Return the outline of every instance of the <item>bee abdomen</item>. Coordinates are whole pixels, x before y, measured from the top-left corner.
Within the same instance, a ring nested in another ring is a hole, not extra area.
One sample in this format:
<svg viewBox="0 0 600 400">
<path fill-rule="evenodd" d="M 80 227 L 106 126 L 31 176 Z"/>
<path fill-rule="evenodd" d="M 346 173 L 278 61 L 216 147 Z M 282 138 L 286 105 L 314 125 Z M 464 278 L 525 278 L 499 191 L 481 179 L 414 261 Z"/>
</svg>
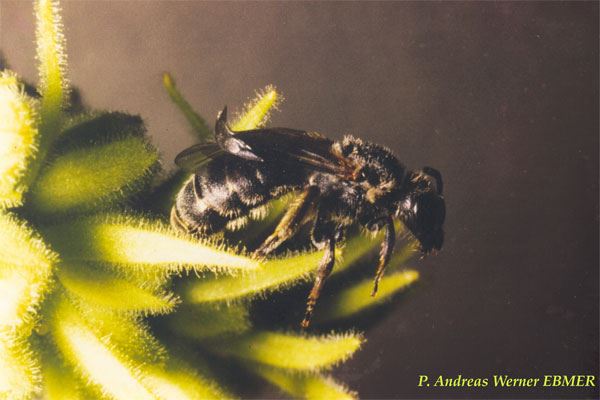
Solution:
<svg viewBox="0 0 600 400">
<path fill-rule="evenodd" d="M 171 213 L 171 223 L 175 228 L 192 234 L 197 233 L 210 234 L 215 233 L 223 229 L 227 223 L 228 219 L 221 215 L 215 210 L 207 206 L 201 197 L 197 196 L 194 189 L 194 177 L 192 177 L 186 183 L 177 196 L 176 201 Z"/>
<path fill-rule="evenodd" d="M 301 186 L 305 179 L 303 175 L 283 170 L 270 164 L 250 161 L 231 155 L 223 155 L 216 158 L 195 173 L 185 184 L 177 196 L 171 220 L 174 227 L 184 230 L 189 233 L 210 234 L 216 233 L 224 229 L 238 229 L 244 225 L 248 219 L 260 219 L 266 215 L 266 206 L 269 201 Z"/>
</svg>

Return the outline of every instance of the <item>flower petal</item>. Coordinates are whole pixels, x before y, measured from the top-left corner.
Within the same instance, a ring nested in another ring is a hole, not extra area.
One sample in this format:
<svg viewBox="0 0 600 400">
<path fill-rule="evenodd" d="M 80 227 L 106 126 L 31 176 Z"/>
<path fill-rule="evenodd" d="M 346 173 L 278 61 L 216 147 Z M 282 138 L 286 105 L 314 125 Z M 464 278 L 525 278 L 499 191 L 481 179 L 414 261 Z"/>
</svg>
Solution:
<svg viewBox="0 0 600 400">
<path fill-rule="evenodd" d="M 70 150 L 102 144 L 127 137 L 133 137 L 143 138 L 146 131 L 143 121 L 139 116 L 120 112 L 108 111 L 100 112 L 94 111 L 90 113 L 79 114 L 67 120 L 62 132 L 53 144 L 53 151 L 63 153 Z"/>
<path fill-rule="evenodd" d="M 37 308 L 50 288 L 51 271 L 57 262 L 57 257 L 43 242 L 33 230 L 11 215 L 0 213 L 0 293 L 2 297 L 0 304 L 0 332 L 7 330 L 13 332 L 17 331 L 24 336 L 29 335 L 33 326 Z"/>
<path fill-rule="evenodd" d="M 0 398 L 12 399 L 19 400 L 32 398 L 36 390 L 40 380 L 39 367 L 39 362 L 36 356 L 31 350 L 30 346 L 26 338 L 0 330 Z"/>
<path fill-rule="evenodd" d="M 191 369 L 180 360 L 174 359 L 170 359 L 165 368 L 150 368 L 148 374 L 144 379 L 144 384 L 152 390 L 160 399 L 169 400 L 181 400 L 230 399 L 234 397 L 218 386 L 214 381 L 202 376 L 197 372 Z"/>
<path fill-rule="evenodd" d="M 0 75 L 0 208 L 20 206 L 22 202 L 23 195 L 27 188 L 27 182 L 25 178 L 29 164 L 37 152 L 37 147 L 39 138 L 32 98 L 28 98 L 24 93 L 23 87 L 13 73 L 2 71 Z"/>
<path fill-rule="evenodd" d="M 184 269 L 236 271 L 254 269 L 258 267 L 258 262 L 235 251 L 207 241 L 202 241 L 177 233 L 160 221 L 151 221 L 138 216 L 108 214 L 77 219 L 77 221 L 49 226 L 43 228 L 45 236 L 67 261 L 84 261 L 113 263 L 125 269 L 140 269 L 147 272 L 177 272 Z"/>
<path fill-rule="evenodd" d="M 246 105 L 244 112 L 242 112 L 241 116 L 231 125 L 231 129 L 235 131 L 241 131 L 255 129 L 265 125 L 269 118 L 269 114 L 272 108 L 276 108 L 281 101 L 281 96 L 273 85 L 269 85 L 257 94 L 256 98 Z"/>
<path fill-rule="evenodd" d="M 104 208 L 128 197 L 147 184 L 158 167 L 159 157 L 155 149 L 142 138 L 134 137 L 127 137 L 122 139 L 98 146 L 73 150 L 58 156 L 42 171 L 33 188 L 29 205 L 34 211 L 45 215 L 60 214 L 77 211 L 86 211 Z"/>
<path fill-rule="evenodd" d="M 143 385 L 144 370 L 142 364 L 131 359 L 126 351 L 119 348 L 115 340 L 107 336 L 101 336 L 96 330 L 89 326 L 76 309 L 71 306 L 66 299 L 60 299 L 55 306 L 51 321 L 51 331 L 56 345 L 68 362 L 78 370 L 89 382 L 102 391 L 105 395 L 118 399 L 155 399 L 154 395 Z"/>
<path fill-rule="evenodd" d="M 341 319 L 351 316 L 386 302 L 395 294 L 405 289 L 416 281 L 419 276 L 418 272 L 414 270 L 406 270 L 385 276 L 380 281 L 378 293 L 374 297 L 370 295 L 373 288 L 373 279 L 368 279 L 364 280 L 350 287 L 337 292 L 335 296 L 325 299 L 319 305 L 315 318 L 315 322 L 320 322 Z"/>
<path fill-rule="evenodd" d="M 309 371 L 322 369 L 331 367 L 351 357 L 360 347 L 364 340 L 362 336 L 354 333 L 338 334 L 333 334 L 325 336 L 310 336 L 288 333 L 283 333 L 263 331 L 240 337 L 236 337 L 216 343 L 211 346 L 211 350 L 221 353 L 275 367 L 287 369 Z"/>
<path fill-rule="evenodd" d="M 172 311 L 178 303 L 178 299 L 171 293 L 162 293 L 143 288 L 128 280 L 100 269 L 79 264 L 75 265 L 62 264 L 57 272 L 60 281 L 67 291 L 93 307 L 98 307 L 121 312 L 125 312 L 149 314 L 162 314 Z"/>
<path fill-rule="evenodd" d="M 357 398 L 357 394 L 349 390 L 343 385 L 335 381 L 331 377 L 316 373 L 299 373 L 265 366 L 261 366 L 253 370 L 253 371 L 274 385 L 295 398 L 310 399 L 318 400 L 323 399 L 349 400 Z"/>
<path fill-rule="evenodd" d="M 201 339 L 225 335 L 240 334 L 250 329 L 250 325 L 248 305 L 244 303 L 237 303 L 228 305 L 221 304 L 213 305 L 205 304 L 205 305 L 182 307 L 176 313 L 169 317 L 169 325 L 172 330 L 180 334 L 193 339 Z"/>
</svg>

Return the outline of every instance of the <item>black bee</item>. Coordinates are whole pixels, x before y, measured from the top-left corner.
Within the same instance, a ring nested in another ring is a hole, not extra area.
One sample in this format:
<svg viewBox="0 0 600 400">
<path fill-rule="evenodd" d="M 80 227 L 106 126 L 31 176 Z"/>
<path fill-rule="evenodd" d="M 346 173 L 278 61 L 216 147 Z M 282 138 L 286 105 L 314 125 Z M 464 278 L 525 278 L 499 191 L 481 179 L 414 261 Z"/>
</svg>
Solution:
<svg viewBox="0 0 600 400">
<path fill-rule="evenodd" d="M 445 207 L 441 174 L 433 168 L 426 167 L 418 171 L 407 170 L 387 148 L 349 136 L 344 137 L 342 141 L 333 141 L 317 133 L 285 128 L 275 128 L 233 132 L 227 125 L 227 108 L 218 115 L 215 130 L 216 142 L 197 144 L 181 152 L 175 159 L 177 166 L 194 173 L 179 193 L 171 213 L 171 225 L 190 234 L 207 235 L 243 224 L 248 218 L 259 218 L 264 215 L 267 202 L 291 191 L 299 193 L 273 232 L 253 254 L 259 258 L 265 257 L 297 233 L 302 224 L 312 222 L 311 238 L 316 248 L 326 248 L 313 287 L 308 297 L 306 313 L 301 327 L 309 326 L 313 310 L 325 280 L 333 268 L 335 243 L 342 239 L 345 228 L 356 221 L 373 232 L 385 227 L 385 234 L 375 275 L 372 296 L 377 292 L 378 283 L 391 256 L 395 243 L 394 218 L 399 218 L 417 240 L 423 255 L 442 248 Z"/>
</svg>

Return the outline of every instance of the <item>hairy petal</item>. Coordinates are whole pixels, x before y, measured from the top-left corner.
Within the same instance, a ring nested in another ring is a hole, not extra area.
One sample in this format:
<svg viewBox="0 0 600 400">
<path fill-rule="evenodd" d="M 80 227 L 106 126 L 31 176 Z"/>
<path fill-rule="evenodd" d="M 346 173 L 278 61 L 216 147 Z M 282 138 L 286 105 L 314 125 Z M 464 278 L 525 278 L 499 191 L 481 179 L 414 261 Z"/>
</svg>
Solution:
<svg viewBox="0 0 600 400">
<path fill-rule="evenodd" d="M 231 124 L 231 129 L 235 131 L 241 131 L 254 129 L 264 126 L 269 119 L 270 111 L 274 108 L 276 109 L 281 100 L 281 96 L 273 85 L 269 85 L 257 94 L 254 100 L 253 100 L 245 106 L 245 109 L 237 120 Z"/>
<path fill-rule="evenodd" d="M 357 394 L 351 391 L 343 385 L 337 382 L 330 377 L 317 373 L 301 373 L 264 366 L 261 366 L 252 370 L 266 380 L 295 398 L 320 400 L 321 399 L 349 400 L 358 398 Z"/>
<path fill-rule="evenodd" d="M 76 115 L 66 120 L 61 134 L 54 143 L 53 149 L 53 153 L 63 153 L 75 149 L 95 146 L 121 139 L 131 137 L 143 138 L 146 132 L 146 129 L 142 119 L 138 116 L 120 112 L 112 111 L 92 111 L 90 112 Z"/>
<path fill-rule="evenodd" d="M 35 354 L 31 349 L 26 337 L 0 329 L 0 398 L 12 399 L 19 400 L 32 398 L 38 387 L 40 382 L 40 375 L 39 360 Z"/>
<path fill-rule="evenodd" d="M 78 378 L 74 375 L 72 369 L 49 350 L 43 354 L 42 365 L 41 369 L 43 382 L 43 399 L 48 400 L 82 400 L 86 398 L 81 391 L 81 383 Z"/>
<path fill-rule="evenodd" d="M 20 206 L 22 203 L 23 195 L 27 189 L 27 182 L 25 177 L 28 172 L 28 167 L 37 152 L 38 143 L 39 139 L 33 100 L 24 94 L 24 88 L 13 73 L 3 70 L 0 74 L 0 208 Z"/>
<path fill-rule="evenodd" d="M 254 271 L 239 275 L 214 277 L 195 281 L 191 281 L 183 285 L 181 293 L 185 301 L 192 303 L 202 303 L 220 301 L 230 301 L 242 298 L 250 298 L 260 296 L 263 292 L 278 290 L 306 280 L 315 269 L 322 257 L 322 251 L 315 251 L 291 256 L 267 260 Z"/>
<path fill-rule="evenodd" d="M 218 244 L 199 240 L 179 234 L 160 221 L 152 221 L 139 216 L 109 214 L 83 218 L 73 222 L 47 226 L 43 228 L 46 237 L 67 261 L 84 261 L 112 263 L 126 269 L 136 269 L 144 271 L 167 272 L 177 272 L 183 269 L 229 271 L 251 270 L 258 267 L 258 262 Z"/>
<path fill-rule="evenodd" d="M 178 310 L 174 315 L 170 316 L 168 324 L 173 331 L 190 338 L 201 340 L 207 338 L 225 335 L 232 335 L 244 333 L 250 329 L 251 325 L 249 317 L 249 305 L 245 303 L 236 303 L 228 305 L 216 303 L 218 304 L 206 304 L 195 306 L 188 306 Z"/>
<path fill-rule="evenodd" d="M 33 187 L 29 206 L 36 212 L 46 215 L 66 213 L 77 211 L 86 211 L 104 208 L 128 197 L 143 187 L 149 180 L 158 167 L 159 157 L 155 149 L 142 138 L 129 137 L 97 146 L 69 151 L 56 157 L 51 164 L 44 169 Z"/>
<path fill-rule="evenodd" d="M 311 371 L 329 368 L 351 357 L 360 347 L 364 340 L 361 335 L 353 333 L 339 334 L 332 334 L 324 336 L 311 336 L 295 334 L 263 331 L 250 334 L 246 336 L 232 338 L 211 346 L 211 350 L 221 353 L 275 367 L 294 370 Z"/>
<path fill-rule="evenodd" d="M 153 395 L 142 383 L 144 375 L 143 364 L 131 359 L 126 352 L 119 348 L 115 340 L 107 336 L 103 336 L 92 327 L 88 325 L 79 312 L 64 299 L 57 300 L 51 322 L 51 332 L 58 348 L 70 364 L 90 383 L 106 395 L 118 399 L 154 399 Z"/>
<path fill-rule="evenodd" d="M 32 229 L 12 215 L 0 213 L 0 293 L 2 297 L 0 304 L 0 331 L 18 331 L 24 335 L 28 335 L 32 329 L 37 308 L 50 287 L 52 271 L 58 258 Z"/>
<path fill-rule="evenodd" d="M 187 400 L 222 399 L 230 399 L 234 397 L 219 386 L 212 380 L 202 375 L 188 366 L 181 360 L 171 358 L 164 368 L 150 368 L 148 374 L 144 379 L 144 384 L 155 394 L 161 399 L 168 400 Z"/>
<path fill-rule="evenodd" d="M 77 264 L 73 265 L 62 264 L 58 272 L 59 280 L 69 293 L 93 307 L 98 307 L 119 312 L 150 314 L 161 314 L 171 312 L 178 303 L 178 299 L 173 294 L 144 288 L 129 280 L 115 274 L 99 268 L 92 268 L 88 265 Z"/>
<path fill-rule="evenodd" d="M 389 301 L 393 295 L 405 289 L 415 282 L 419 276 L 418 272 L 414 270 L 406 270 L 384 276 L 380 282 L 377 295 L 373 297 L 370 294 L 373 287 L 373 279 L 367 279 L 340 291 L 333 297 L 325 299 L 319 304 L 318 312 L 314 322 L 320 322 L 345 318 L 349 317 Z"/>
</svg>

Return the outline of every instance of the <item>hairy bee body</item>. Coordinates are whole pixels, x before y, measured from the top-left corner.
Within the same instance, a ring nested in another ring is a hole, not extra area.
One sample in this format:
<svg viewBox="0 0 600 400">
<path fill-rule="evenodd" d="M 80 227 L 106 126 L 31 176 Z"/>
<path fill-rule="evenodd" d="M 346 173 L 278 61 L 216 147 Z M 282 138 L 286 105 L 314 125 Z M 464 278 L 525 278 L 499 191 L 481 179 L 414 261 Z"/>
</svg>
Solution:
<svg viewBox="0 0 600 400">
<path fill-rule="evenodd" d="M 265 216 L 268 202 L 291 191 L 300 189 L 306 180 L 306 171 L 296 169 L 282 170 L 280 165 L 276 171 L 268 164 L 247 160 L 228 154 L 223 154 L 195 172 L 179 193 L 171 213 L 171 224 L 191 234 L 209 235 L 228 229 L 236 229 L 244 225 L 248 218 L 259 219 Z"/>
<path fill-rule="evenodd" d="M 445 205 L 441 175 L 437 170 L 427 167 L 417 171 L 409 170 L 386 148 L 348 135 L 340 141 L 333 141 L 317 133 L 283 128 L 274 128 L 235 132 L 227 126 L 226 109 L 219 115 L 215 128 L 215 142 L 194 145 L 180 153 L 175 160 L 179 166 L 193 173 L 178 195 L 171 213 L 171 222 L 174 227 L 192 234 L 209 235 L 227 229 L 238 229 L 250 218 L 263 217 L 268 202 L 294 190 L 296 198 L 289 206 L 275 230 L 253 254 L 259 258 L 266 257 L 284 242 L 294 236 L 302 225 L 311 223 L 311 238 L 316 247 L 326 249 L 313 288 L 309 296 L 306 313 L 302 326 L 307 327 L 325 279 L 334 267 L 335 245 L 343 236 L 346 227 L 355 222 L 373 232 L 384 228 L 385 234 L 375 278 L 373 294 L 377 292 L 377 285 L 391 256 L 396 239 L 393 219 L 400 219 L 417 241 L 424 254 L 441 248 L 443 241 L 443 224 L 445 217 Z"/>
<path fill-rule="evenodd" d="M 406 168 L 393 157 L 390 151 L 380 146 L 347 135 L 342 142 L 328 141 L 329 152 L 338 153 L 342 157 L 354 152 L 361 157 L 361 165 L 373 165 L 373 158 L 383 162 L 386 169 L 393 172 L 384 182 L 376 171 L 370 176 L 358 181 L 350 181 L 329 173 L 300 168 L 288 160 L 276 160 L 272 162 L 247 160 L 227 153 L 221 154 L 195 171 L 178 195 L 171 214 L 171 223 L 180 229 L 192 234 L 209 235 L 228 229 L 232 230 L 243 226 L 249 218 L 258 219 L 264 216 L 268 202 L 292 191 L 301 190 L 308 185 L 319 188 L 319 208 L 327 211 L 329 222 L 342 226 L 346 226 L 357 221 L 372 230 L 380 229 L 381 223 L 369 224 L 371 220 L 379 222 L 384 213 L 372 206 L 369 200 L 383 186 L 395 185 L 401 187 L 394 179 L 399 176 L 402 181 L 408 179 Z M 326 227 L 317 226 L 316 234 Z M 314 241 L 319 242 L 321 238 L 313 237 Z"/>
</svg>

